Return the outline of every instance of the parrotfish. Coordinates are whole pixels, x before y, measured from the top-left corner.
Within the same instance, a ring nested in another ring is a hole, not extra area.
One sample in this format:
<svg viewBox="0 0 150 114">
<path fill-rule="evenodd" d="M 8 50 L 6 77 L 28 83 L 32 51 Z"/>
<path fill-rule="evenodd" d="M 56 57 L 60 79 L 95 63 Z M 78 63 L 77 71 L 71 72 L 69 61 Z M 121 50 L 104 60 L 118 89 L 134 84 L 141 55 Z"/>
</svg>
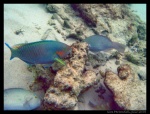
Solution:
<svg viewBox="0 0 150 114">
<path fill-rule="evenodd" d="M 62 64 L 66 64 L 61 59 L 65 58 L 71 51 L 72 50 L 71 47 L 64 43 L 56 41 L 48 40 L 43 40 L 45 41 L 41 41 L 29 43 L 18 44 L 13 46 L 14 47 L 10 47 L 6 42 L 5 44 L 11 51 L 11 55 L 10 60 L 11 60 L 15 57 L 17 57 L 21 59 L 23 61 L 29 64 L 51 64 L 56 61 L 60 62 Z"/>
<path fill-rule="evenodd" d="M 100 35 L 95 35 L 91 36 L 83 40 L 85 42 L 89 44 L 89 50 L 93 52 L 103 51 L 114 48 L 114 49 L 118 50 L 118 51 L 123 53 L 125 49 L 125 45 L 121 44 L 120 43 L 111 41 L 108 37 Z"/>
</svg>

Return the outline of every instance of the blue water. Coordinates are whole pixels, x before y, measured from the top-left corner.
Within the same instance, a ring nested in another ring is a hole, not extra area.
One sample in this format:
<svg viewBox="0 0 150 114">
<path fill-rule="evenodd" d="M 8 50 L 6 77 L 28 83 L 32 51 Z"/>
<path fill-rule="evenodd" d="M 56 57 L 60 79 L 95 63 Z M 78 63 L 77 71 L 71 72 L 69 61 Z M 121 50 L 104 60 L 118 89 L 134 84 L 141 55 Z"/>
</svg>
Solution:
<svg viewBox="0 0 150 114">
<path fill-rule="evenodd" d="M 133 11 L 134 9 L 134 13 L 138 15 L 141 19 L 142 21 L 146 22 L 146 4 L 131 4 L 130 6 Z"/>
</svg>

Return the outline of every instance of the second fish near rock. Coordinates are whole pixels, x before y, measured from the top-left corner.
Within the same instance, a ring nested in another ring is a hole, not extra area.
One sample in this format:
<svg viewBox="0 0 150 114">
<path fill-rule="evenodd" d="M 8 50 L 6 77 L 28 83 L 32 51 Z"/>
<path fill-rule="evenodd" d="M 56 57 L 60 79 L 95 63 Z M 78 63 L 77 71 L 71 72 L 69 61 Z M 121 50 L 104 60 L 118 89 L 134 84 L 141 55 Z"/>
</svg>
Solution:
<svg viewBox="0 0 150 114">
<path fill-rule="evenodd" d="M 83 41 L 89 44 L 89 50 L 93 52 L 103 51 L 108 50 L 113 48 L 117 50 L 122 53 L 124 53 L 125 48 L 126 46 L 117 42 L 115 42 L 111 41 L 108 37 L 100 35 L 92 35 L 92 36 L 85 38 Z"/>
<path fill-rule="evenodd" d="M 84 72 L 85 63 L 87 59 L 87 56 L 88 44 L 84 42 L 85 43 L 75 43 L 71 46 L 72 48 L 72 56 L 68 61 L 66 65 L 62 69 L 58 70 L 55 77 L 54 76 L 54 81 L 53 83 L 46 92 L 45 96 L 44 97 L 44 105 L 45 109 L 61 110 L 72 109 L 77 104 L 78 100 L 77 98 L 80 93 L 80 92 L 93 85 L 93 84 L 98 82 L 99 80 L 98 76 L 96 76 L 95 72 L 89 70 Z"/>
</svg>

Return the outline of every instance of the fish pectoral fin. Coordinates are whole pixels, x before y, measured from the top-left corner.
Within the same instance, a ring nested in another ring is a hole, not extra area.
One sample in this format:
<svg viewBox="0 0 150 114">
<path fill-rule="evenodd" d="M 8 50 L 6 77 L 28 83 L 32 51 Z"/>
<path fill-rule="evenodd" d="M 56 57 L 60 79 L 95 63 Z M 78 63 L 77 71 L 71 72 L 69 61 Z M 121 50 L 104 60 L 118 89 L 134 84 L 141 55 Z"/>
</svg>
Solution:
<svg viewBox="0 0 150 114">
<path fill-rule="evenodd" d="M 55 60 L 63 65 L 66 65 L 66 63 L 62 60 L 59 58 L 55 58 Z"/>
</svg>

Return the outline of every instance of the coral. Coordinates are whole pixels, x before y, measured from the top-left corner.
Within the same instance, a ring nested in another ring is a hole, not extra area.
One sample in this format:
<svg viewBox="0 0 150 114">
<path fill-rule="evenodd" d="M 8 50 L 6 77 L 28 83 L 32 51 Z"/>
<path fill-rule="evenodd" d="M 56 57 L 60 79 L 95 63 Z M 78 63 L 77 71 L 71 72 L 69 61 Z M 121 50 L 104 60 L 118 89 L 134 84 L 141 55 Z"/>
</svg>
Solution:
<svg viewBox="0 0 150 114">
<path fill-rule="evenodd" d="M 121 19 L 125 17 L 127 15 L 129 15 L 129 11 L 126 5 L 125 4 L 119 5 L 121 4 L 106 4 L 105 6 L 111 15 L 109 16 L 112 16 L 113 19 L 121 18 Z"/>
<path fill-rule="evenodd" d="M 107 54 L 100 52 L 96 53 L 98 54 L 88 54 L 88 61 L 92 66 L 94 68 L 98 66 L 102 66 L 100 65 L 104 66 L 108 60 L 108 58 Z"/>
<path fill-rule="evenodd" d="M 91 5 L 89 4 L 71 4 L 71 5 L 74 10 L 79 12 L 80 14 L 80 15 L 88 25 L 96 27 L 97 21 L 97 20 L 96 16 L 92 13 L 91 9 Z"/>
<path fill-rule="evenodd" d="M 110 57 L 109 55 L 109 59 L 116 58 L 114 59 L 121 60 L 123 56 L 124 55 L 117 51 L 112 51 Z"/>
<path fill-rule="evenodd" d="M 120 64 L 120 60 L 116 60 L 115 64 L 118 65 Z"/>
<path fill-rule="evenodd" d="M 64 65 L 59 62 L 54 62 L 51 67 L 53 68 L 51 69 L 55 72 L 56 72 L 61 69 Z"/>
<path fill-rule="evenodd" d="M 138 36 L 137 35 L 133 35 L 131 39 L 129 40 L 127 44 L 128 46 L 132 46 L 136 44 L 134 43 L 138 43 Z"/>
<path fill-rule="evenodd" d="M 35 91 L 39 90 L 43 90 L 46 91 L 49 87 L 49 85 L 53 82 L 54 76 L 54 74 L 49 71 L 51 70 L 47 69 L 44 69 L 42 65 L 37 65 L 33 66 L 29 66 L 28 69 L 31 73 L 32 71 L 35 78 L 35 81 L 29 86 L 31 90 Z"/>
<path fill-rule="evenodd" d="M 146 108 L 146 85 L 145 87 L 146 82 L 144 81 L 139 80 L 137 74 L 134 73 L 134 72 L 128 64 L 122 64 L 124 65 L 120 65 L 117 70 L 118 71 L 118 75 L 114 73 L 111 71 L 107 71 L 106 70 L 104 83 L 108 89 L 110 89 L 113 94 L 115 102 L 122 108 L 126 110 L 145 110 Z"/>
<path fill-rule="evenodd" d="M 42 40 L 46 40 L 51 31 L 51 29 L 47 29 L 43 35 L 41 39 Z"/>
<path fill-rule="evenodd" d="M 144 24 L 142 24 L 138 26 L 137 27 L 138 38 L 141 40 L 146 40 L 146 25 Z"/>
<path fill-rule="evenodd" d="M 49 109 L 60 110 L 61 108 L 61 110 L 70 108 L 74 107 L 77 101 L 77 100 L 76 96 L 70 95 L 70 93 L 65 91 L 60 91 L 62 90 L 57 87 L 51 86 L 47 91 L 44 98 L 44 107 L 46 110 Z"/>
<path fill-rule="evenodd" d="M 66 109 L 72 109 L 76 104 L 78 100 L 77 99 L 77 98 L 80 93 L 80 92 L 93 85 L 93 84 L 98 82 L 98 78 L 95 73 L 95 72 L 88 70 L 89 71 L 84 71 L 85 63 L 87 59 L 87 55 L 88 45 L 85 43 L 75 43 L 71 45 L 72 49 L 72 57 L 70 58 L 66 64 L 67 65 L 61 68 L 61 69 L 57 71 L 55 78 L 54 76 L 54 80 L 53 84 L 51 84 L 49 88 L 46 92 L 44 99 L 44 107 L 47 109 L 52 109 L 56 110 L 57 109 L 61 110 Z"/>
<path fill-rule="evenodd" d="M 71 29 L 73 29 L 73 27 L 69 21 L 67 20 L 65 20 L 64 23 L 64 27 Z"/>
<path fill-rule="evenodd" d="M 144 57 L 142 57 L 138 54 L 136 53 L 132 54 L 134 53 L 129 53 L 129 52 L 125 54 L 126 59 L 131 62 L 137 65 L 141 65 L 142 66 L 146 65 L 146 58 Z"/>
<path fill-rule="evenodd" d="M 54 13 L 52 17 L 51 18 L 51 19 L 56 20 L 63 26 L 64 22 L 57 13 Z"/>
<path fill-rule="evenodd" d="M 53 4 L 48 4 L 47 6 L 47 10 L 52 13 L 57 13 L 58 12 L 58 8 L 57 5 Z"/>
<path fill-rule="evenodd" d="M 82 23 L 79 27 L 73 28 L 75 29 L 71 32 L 70 30 L 71 33 L 70 33 L 65 37 L 70 38 L 71 38 L 81 41 L 86 38 L 85 37 L 85 36 L 84 32 L 86 28 L 83 26 L 82 27 Z"/>
</svg>

